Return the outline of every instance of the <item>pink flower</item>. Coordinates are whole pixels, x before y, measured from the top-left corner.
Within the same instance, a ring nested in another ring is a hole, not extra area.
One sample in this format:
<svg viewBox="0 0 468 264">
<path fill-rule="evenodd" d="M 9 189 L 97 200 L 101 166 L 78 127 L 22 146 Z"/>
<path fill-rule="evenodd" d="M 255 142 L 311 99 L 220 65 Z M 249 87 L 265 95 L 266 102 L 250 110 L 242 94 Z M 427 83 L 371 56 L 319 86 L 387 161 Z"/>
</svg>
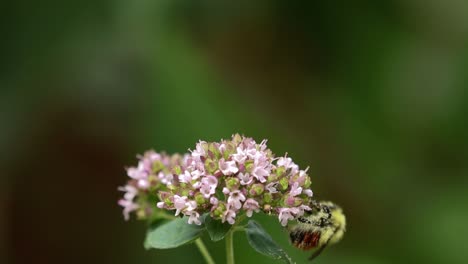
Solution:
<svg viewBox="0 0 468 264">
<path fill-rule="evenodd" d="M 223 223 L 227 221 L 229 224 L 233 225 L 235 222 L 236 213 L 233 209 L 232 211 L 228 205 L 227 211 L 223 213 L 222 220 Z"/>
<path fill-rule="evenodd" d="M 133 201 L 124 199 L 120 199 L 118 202 L 119 205 L 125 208 L 123 210 L 124 219 L 127 221 L 128 221 L 130 216 L 128 215 L 133 211 L 134 211 L 140 207 L 135 203 Z"/>
<path fill-rule="evenodd" d="M 201 156 L 205 156 L 206 154 L 204 149 L 202 145 L 207 143 L 205 141 L 201 141 L 200 139 L 199 143 L 196 144 L 196 149 L 192 151 L 192 157 L 196 158 L 200 158 Z"/>
<path fill-rule="evenodd" d="M 218 200 L 216 197 L 211 197 L 210 200 L 210 204 L 215 205 L 217 205 L 219 201 Z"/>
<path fill-rule="evenodd" d="M 166 185 L 171 185 L 173 182 L 173 178 L 174 178 L 172 174 L 171 173 L 165 174 L 161 171 L 160 173 L 159 171 L 158 177 L 161 182 L 162 183 Z"/>
<path fill-rule="evenodd" d="M 149 182 L 147 179 L 142 179 L 138 180 L 137 184 L 139 188 L 144 189 L 150 188 L 149 187 L 150 183 Z"/>
<path fill-rule="evenodd" d="M 144 165 L 140 160 L 138 167 L 131 167 L 127 169 L 127 175 L 131 178 L 136 179 L 140 179 L 145 178 L 149 175 L 148 174 L 144 169 Z"/>
<path fill-rule="evenodd" d="M 188 224 L 192 224 L 195 223 L 197 225 L 201 225 L 201 221 L 199 219 L 200 215 L 199 213 L 195 211 L 191 211 L 189 215 Z"/>
<path fill-rule="evenodd" d="M 216 177 L 209 175 L 211 176 L 209 176 L 202 178 L 201 182 L 201 186 L 200 191 L 204 196 L 205 198 L 209 198 L 211 195 L 215 193 L 217 185 L 218 185 L 218 181 Z"/>
<path fill-rule="evenodd" d="M 313 193 L 311 189 L 306 189 L 302 191 L 304 192 L 303 193 L 307 195 L 308 197 L 312 197 L 313 195 Z"/>
<path fill-rule="evenodd" d="M 226 149 L 226 143 L 222 140 L 221 139 L 222 142 L 219 146 L 218 148 L 221 153 L 225 153 L 224 152 Z"/>
<path fill-rule="evenodd" d="M 123 187 L 119 187 L 118 190 L 126 192 L 124 195 L 124 199 L 127 200 L 132 201 L 137 194 L 138 192 L 137 188 L 134 187 L 134 186 L 127 184 L 127 185 Z"/>
<path fill-rule="evenodd" d="M 299 169 L 298 165 L 294 163 L 290 157 L 280 157 L 277 162 L 277 166 L 283 166 L 287 169 L 289 169 L 291 170 L 290 174 L 293 175 L 298 174 L 296 173 L 300 170 Z"/>
<path fill-rule="evenodd" d="M 289 220 L 292 220 L 296 217 L 294 216 L 300 212 L 301 211 L 297 208 L 293 208 L 279 208 L 279 217 L 278 215 L 279 221 L 280 221 L 282 226 L 286 226 Z"/>
<path fill-rule="evenodd" d="M 238 172 L 238 169 L 235 161 L 225 161 L 222 157 L 219 161 L 219 167 L 223 174 L 226 175 L 230 175 L 234 174 Z"/>
<path fill-rule="evenodd" d="M 247 155 L 242 148 L 238 147 L 237 146 L 237 151 L 236 153 L 232 155 L 233 159 L 234 160 L 241 164 L 243 164 L 246 160 L 248 157 Z"/>
<path fill-rule="evenodd" d="M 254 167 L 251 174 L 258 180 L 263 183 L 267 181 L 266 180 L 265 177 L 269 176 L 271 169 L 271 163 L 264 153 L 258 152 L 261 153 L 261 154 L 255 158 L 254 165 Z"/>
<path fill-rule="evenodd" d="M 268 184 L 265 187 L 269 192 L 273 194 L 278 192 L 276 188 L 276 187 L 278 184 L 278 182 L 272 182 Z"/>
<path fill-rule="evenodd" d="M 186 170 L 183 174 L 179 175 L 179 182 L 184 183 L 190 183 L 192 181 L 192 177 L 189 171 Z"/>
<path fill-rule="evenodd" d="M 243 185 L 248 185 L 252 183 L 253 179 L 254 178 L 247 173 L 240 173 L 236 176 L 240 179 L 240 184 Z"/>
<path fill-rule="evenodd" d="M 201 186 L 201 182 L 199 181 L 197 181 L 193 183 L 192 186 L 194 189 L 199 189 Z"/>
<path fill-rule="evenodd" d="M 268 212 L 277 214 L 282 225 L 286 225 L 289 220 L 297 218 L 310 208 L 301 204 L 307 204 L 313 195 L 312 190 L 307 187 L 311 182 L 306 170 L 302 170 L 287 156 L 276 159 L 264 140 L 258 145 L 252 138 L 248 138 L 235 134 L 232 139 L 208 143 L 204 141 L 199 141 L 191 153 L 183 155 L 177 155 L 170 156 L 152 151 L 148 151 L 142 156 L 138 156 L 138 165 L 127 169 L 127 173 L 130 178 L 128 185 L 118 189 L 125 192 L 123 199 L 118 202 L 124 209 L 124 215 L 127 220 L 130 212 L 138 209 L 139 215 L 150 219 L 155 212 L 148 212 L 144 210 L 154 208 L 148 194 L 154 194 L 159 196 L 159 201 L 156 205 L 159 210 L 174 210 L 175 215 L 182 215 L 187 216 L 190 224 L 201 224 L 201 215 L 209 213 L 215 218 L 231 224 L 235 223 L 237 214 L 245 213 L 249 217 L 263 209 Z"/>
<path fill-rule="evenodd" d="M 253 213 L 253 211 L 257 212 L 261 211 L 259 209 L 259 205 L 257 201 L 253 199 L 250 198 L 246 200 L 243 206 L 243 209 L 246 210 L 246 215 L 249 217 L 251 217 Z"/>
<path fill-rule="evenodd" d="M 187 201 L 185 205 L 186 207 L 186 212 L 191 212 L 197 208 L 197 203 L 194 201 Z"/>
<path fill-rule="evenodd" d="M 242 203 L 240 203 L 246 199 L 243 193 L 238 190 L 231 192 L 228 199 L 228 205 L 232 206 L 236 209 L 238 210 L 239 209 L 242 207 Z"/>
<path fill-rule="evenodd" d="M 258 180 L 263 183 L 266 182 L 266 178 L 269 174 L 269 171 L 261 167 L 255 167 L 252 172 L 252 175 Z"/>
<path fill-rule="evenodd" d="M 187 200 L 188 200 L 186 196 L 183 196 L 181 197 L 177 195 L 174 195 L 174 206 L 176 210 L 175 216 L 178 216 L 182 210 L 186 207 Z"/>
<path fill-rule="evenodd" d="M 299 187 L 299 183 L 295 182 L 292 186 L 291 188 L 290 195 L 293 197 L 301 194 L 302 192 L 302 187 Z"/>
<path fill-rule="evenodd" d="M 304 211 L 310 211 L 312 210 L 309 206 L 305 205 L 301 205 L 297 208 L 301 211 L 298 214 L 298 216 L 302 216 L 304 213 Z"/>
<path fill-rule="evenodd" d="M 308 169 L 308 168 L 305 170 L 300 170 L 299 173 L 299 177 L 294 181 L 298 182 L 300 186 L 304 185 L 305 182 L 308 176 L 306 173 L 306 172 Z M 294 183 L 293 182 L 292 179 L 294 178 L 291 178 L 290 184 Z"/>
<path fill-rule="evenodd" d="M 194 180 L 198 179 L 199 178 L 204 175 L 205 172 L 201 170 L 195 169 L 197 170 L 195 170 L 191 172 L 192 178 Z"/>
<path fill-rule="evenodd" d="M 262 153 L 263 152 L 267 149 L 267 145 L 266 144 L 268 140 L 266 139 L 264 139 L 259 145 L 259 149 Z"/>
</svg>

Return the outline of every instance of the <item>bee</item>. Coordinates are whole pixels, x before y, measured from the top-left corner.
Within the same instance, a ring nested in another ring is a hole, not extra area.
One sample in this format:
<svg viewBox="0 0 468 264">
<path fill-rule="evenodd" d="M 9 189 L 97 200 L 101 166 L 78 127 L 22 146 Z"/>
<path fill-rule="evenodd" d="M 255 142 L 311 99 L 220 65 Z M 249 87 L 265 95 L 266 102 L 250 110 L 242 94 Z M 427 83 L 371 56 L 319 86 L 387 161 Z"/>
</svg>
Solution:
<svg viewBox="0 0 468 264">
<path fill-rule="evenodd" d="M 309 259 L 312 260 L 322 253 L 323 250 L 329 245 L 335 244 L 341 240 L 346 230 L 346 219 L 340 207 L 333 203 L 328 201 L 323 201 L 319 202 L 313 201 L 311 205 L 311 211 L 307 212 L 302 216 L 298 218 L 296 223 L 292 226 L 288 227 L 291 243 L 296 247 L 303 250 L 307 250 L 316 249 Z"/>
</svg>

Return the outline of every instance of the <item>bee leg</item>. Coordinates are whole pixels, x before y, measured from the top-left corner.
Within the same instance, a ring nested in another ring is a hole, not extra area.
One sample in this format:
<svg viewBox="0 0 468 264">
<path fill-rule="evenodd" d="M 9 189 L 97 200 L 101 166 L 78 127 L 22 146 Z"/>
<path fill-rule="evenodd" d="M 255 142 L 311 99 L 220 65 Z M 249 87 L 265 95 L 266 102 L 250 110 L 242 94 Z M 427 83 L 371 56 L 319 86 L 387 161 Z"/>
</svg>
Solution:
<svg viewBox="0 0 468 264">
<path fill-rule="evenodd" d="M 327 244 L 324 244 L 311 255 L 308 260 L 312 261 L 314 259 L 321 254 L 324 249 L 326 248 Z"/>
</svg>

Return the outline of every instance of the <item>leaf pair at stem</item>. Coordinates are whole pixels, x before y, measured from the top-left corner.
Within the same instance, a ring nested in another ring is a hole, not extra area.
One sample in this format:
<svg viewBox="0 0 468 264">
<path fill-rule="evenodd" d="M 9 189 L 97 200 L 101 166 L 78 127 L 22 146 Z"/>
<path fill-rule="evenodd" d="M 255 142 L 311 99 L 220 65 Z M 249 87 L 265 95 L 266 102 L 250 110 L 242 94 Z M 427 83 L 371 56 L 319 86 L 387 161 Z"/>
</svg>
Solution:
<svg viewBox="0 0 468 264">
<path fill-rule="evenodd" d="M 192 242 L 196 240 L 197 245 L 208 263 L 214 263 L 211 257 L 204 246 L 200 240 L 198 240 L 206 229 L 212 241 L 219 241 L 226 237 L 228 263 L 233 263 L 232 238 L 233 232 L 238 231 L 245 231 L 249 243 L 257 252 L 274 259 L 281 260 L 286 263 L 294 263 L 286 253 L 256 221 L 252 220 L 248 221 L 246 226 L 241 226 L 231 225 L 227 223 L 221 223 L 221 221 L 212 219 L 209 215 L 205 215 L 203 223 L 201 226 L 188 224 L 186 218 L 178 218 L 169 222 L 148 230 L 145 242 L 145 248 L 150 249 L 150 248 L 163 249 L 175 248 Z"/>
</svg>

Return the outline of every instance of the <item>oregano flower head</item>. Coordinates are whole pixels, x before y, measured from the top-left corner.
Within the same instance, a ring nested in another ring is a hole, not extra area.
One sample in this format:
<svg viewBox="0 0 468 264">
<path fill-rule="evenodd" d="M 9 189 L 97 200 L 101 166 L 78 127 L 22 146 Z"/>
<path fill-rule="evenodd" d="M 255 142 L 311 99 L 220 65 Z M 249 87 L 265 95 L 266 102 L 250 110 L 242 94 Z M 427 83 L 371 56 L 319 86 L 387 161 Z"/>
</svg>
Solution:
<svg viewBox="0 0 468 264">
<path fill-rule="evenodd" d="M 283 226 L 287 225 L 288 220 L 292 220 L 304 214 L 304 211 L 312 210 L 309 206 L 313 193 L 310 188 L 311 182 L 306 169 L 302 170 L 286 155 L 276 158 L 267 145 L 266 139 L 259 143 L 250 138 L 234 134 L 230 140 L 222 140 L 218 142 L 211 142 L 199 141 L 193 150 L 182 156 L 178 154 L 171 156 L 150 151 L 139 157 L 138 167 L 127 168 L 127 174 L 131 178 L 126 186 L 119 188 L 125 192 L 123 199 L 119 200 L 119 204 L 124 207 L 123 213 L 127 220 L 131 211 L 136 211 L 139 218 L 148 218 L 158 210 L 171 210 L 176 216 L 181 215 L 188 216 L 188 223 L 200 225 L 202 215 L 208 213 L 214 219 L 219 219 L 223 222 L 234 224 L 239 215 L 245 214 L 249 217 L 258 212 L 276 215 Z"/>
</svg>

